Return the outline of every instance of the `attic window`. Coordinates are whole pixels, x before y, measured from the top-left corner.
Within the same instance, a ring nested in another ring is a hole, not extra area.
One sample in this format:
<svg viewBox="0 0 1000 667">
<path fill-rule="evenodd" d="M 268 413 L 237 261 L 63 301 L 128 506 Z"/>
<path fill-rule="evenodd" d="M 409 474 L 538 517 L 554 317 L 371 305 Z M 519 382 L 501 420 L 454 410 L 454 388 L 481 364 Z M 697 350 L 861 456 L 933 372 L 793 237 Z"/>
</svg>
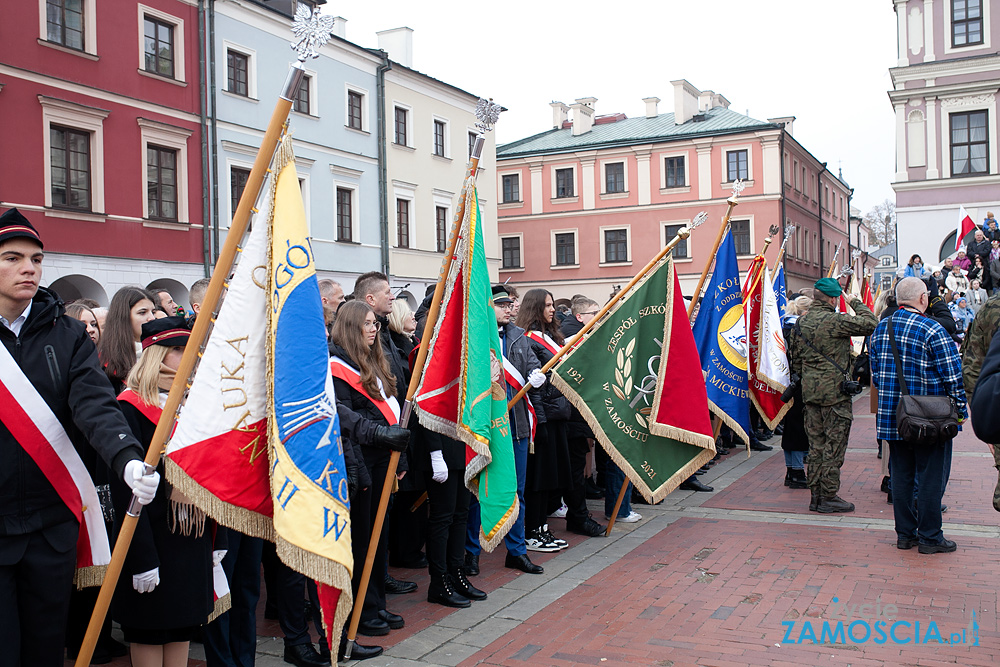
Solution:
<svg viewBox="0 0 1000 667">
<path fill-rule="evenodd" d="M 707 120 L 707 115 L 703 112 L 694 115 L 691 120 L 695 122 L 703 122 Z"/>
</svg>

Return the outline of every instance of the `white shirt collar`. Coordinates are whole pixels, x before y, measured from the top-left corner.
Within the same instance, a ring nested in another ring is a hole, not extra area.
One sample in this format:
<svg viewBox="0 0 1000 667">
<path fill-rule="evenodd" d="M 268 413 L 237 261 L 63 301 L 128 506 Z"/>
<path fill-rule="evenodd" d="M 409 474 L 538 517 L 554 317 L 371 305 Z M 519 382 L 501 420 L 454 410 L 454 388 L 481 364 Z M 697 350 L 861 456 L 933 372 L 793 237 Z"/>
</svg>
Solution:
<svg viewBox="0 0 1000 667">
<path fill-rule="evenodd" d="M 30 313 L 32 303 L 30 300 L 27 306 L 21 314 L 11 322 L 2 316 L 0 316 L 0 324 L 4 325 L 13 332 L 15 336 L 19 336 L 20 332 Z"/>
</svg>

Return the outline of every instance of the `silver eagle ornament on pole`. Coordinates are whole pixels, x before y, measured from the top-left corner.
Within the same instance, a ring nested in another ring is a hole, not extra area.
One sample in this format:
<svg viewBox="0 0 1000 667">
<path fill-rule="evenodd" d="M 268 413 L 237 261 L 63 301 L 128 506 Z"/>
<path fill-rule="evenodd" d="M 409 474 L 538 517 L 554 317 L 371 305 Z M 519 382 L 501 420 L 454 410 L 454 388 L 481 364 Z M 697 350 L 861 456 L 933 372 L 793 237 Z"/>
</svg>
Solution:
<svg viewBox="0 0 1000 667">
<path fill-rule="evenodd" d="M 492 98 L 488 99 L 480 97 L 477 103 L 475 111 L 475 115 L 479 122 L 475 124 L 476 128 L 483 134 L 491 131 L 498 120 L 501 112 L 505 110 L 502 106 L 493 102 Z"/>
<path fill-rule="evenodd" d="M 318 58 L 320 48 L 328 42 L 333 31 L 335 21 L 333 17 L 322 16 L 318 7 L 313 8 L 303 3 L 298 3 L 292 26 L 292 32 L 297 41 L 292 44 L 292 48 L 297 52 L 299 61 L 303 62 L 310 58 Z"/>
</svg>

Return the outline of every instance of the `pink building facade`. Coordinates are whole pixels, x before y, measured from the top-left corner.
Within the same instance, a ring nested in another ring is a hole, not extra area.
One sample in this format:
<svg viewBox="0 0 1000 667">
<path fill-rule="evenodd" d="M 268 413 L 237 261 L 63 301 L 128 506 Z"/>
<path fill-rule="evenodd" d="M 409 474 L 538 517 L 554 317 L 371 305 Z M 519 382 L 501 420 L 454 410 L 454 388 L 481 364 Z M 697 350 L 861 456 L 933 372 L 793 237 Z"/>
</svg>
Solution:
<svg viewBox="0 0 1000 667">
<path fill-rule="evenodd" d="M 142 2 L 45 0 L 5 3 L 3 22 L 19 29 L 7 31 L 0 45 L 0 125 L 3 129 L 4 159 L 0 165 L 0 211 L 17 206 L 39 230 L 46 244 L 46 264 L 43 284 L 53 287 L 66 301 L 85 296 L 106 304 L 116 288 L 126 283 L 169 288 L 176 301 L 187 305 L 187 285 L 205 275 L 206 250 L 203 222 L 203 197 L 197 3 L 180 0 L 146 0 Z"/>
<path fill-rule="evenodd" d="M 675 251 L 683 290 L 690 295 L 707 260 L 736 178 L 747 183 L 732 217 L 734 239 L 743 272 L 763 245 L 772 224 L 780 230 L 767 256 L 774 262 L 786 223 L 797 227 L 786 248 L 785 267 L 790 291 L 813 284 L 840 244 L 839 265 L 849 259 L 848 214 L 851 190 L 792 137 L 792 117 L 759 121 L 730 110 L 728 99 L 711 91 L 700 91 L 685 80 L 672 82 L 674 97 L 673 113 L 659 113 L 659 98 L 646 98 L 646 115 L 630 119 L 621 114 L 595 115 L 596 98 L 581 98 L 571 105 L 553 102 L 553 129 L 497 148 L 498 224 L 502 259 L 500 277 L 522 288 L 546 287 L 560 300 L 581 292 L 601 302 L 637 273 L 677 232 L 703 210 L 710 219 Z"/>
<path fill-rule="evenodd" d="M 989 209 L 1000 215 L 1000 186 L 997 107 L 1000 29 L 1000 3 L 995 0 L 893 0 L 897 21 L 898 65 L 890 70 L 893 86 L 889 95 L 896 117 L 896 170 L 893 187 L 896 193 L 897 230 L 899 262 L 904 265 L 913 254 L 920 254 L 927 264 L 939 262 L 955 251 L 955 234 L 961 205 L 980 224 Z"/>
</svg>

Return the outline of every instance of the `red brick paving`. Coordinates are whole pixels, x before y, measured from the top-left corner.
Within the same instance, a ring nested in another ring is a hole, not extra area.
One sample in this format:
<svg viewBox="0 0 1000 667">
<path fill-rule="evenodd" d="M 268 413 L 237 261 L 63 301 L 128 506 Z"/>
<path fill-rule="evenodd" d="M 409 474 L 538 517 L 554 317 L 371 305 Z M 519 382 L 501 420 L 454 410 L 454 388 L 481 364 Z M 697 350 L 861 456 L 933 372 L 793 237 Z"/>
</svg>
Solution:
<svg viewBox="0 0 1000 667">
<path fill-rule="evenodd" d="M 993 540 L 962 537 L 958 553 L 929 556 L 895 549 L 893 533 L 849 528 L 682 518 L 607 569 L 580 586 L 468 660 L 461 665 L 628 664 L 661 665 L 796 665 L 839 664 L 864 665 L 932 664 L 995 665 L 1000 661 L 1000 635 L 997 625 L 997 582 L 1000 566 L 992 555 L 997 545 Z M 811 619 L 818 637 L 822 620 L 830 615 L 833 596 L 852 606 L 868 603 L 896 604 L 899 620 L 935 622 L 943 633 L 958 632 L 969 623 L 971 611 L 977 609 L 980 646 L 906 645 L 865 643 L 830 646 L 785 643 L 783 621 Z"/>
</svg>

